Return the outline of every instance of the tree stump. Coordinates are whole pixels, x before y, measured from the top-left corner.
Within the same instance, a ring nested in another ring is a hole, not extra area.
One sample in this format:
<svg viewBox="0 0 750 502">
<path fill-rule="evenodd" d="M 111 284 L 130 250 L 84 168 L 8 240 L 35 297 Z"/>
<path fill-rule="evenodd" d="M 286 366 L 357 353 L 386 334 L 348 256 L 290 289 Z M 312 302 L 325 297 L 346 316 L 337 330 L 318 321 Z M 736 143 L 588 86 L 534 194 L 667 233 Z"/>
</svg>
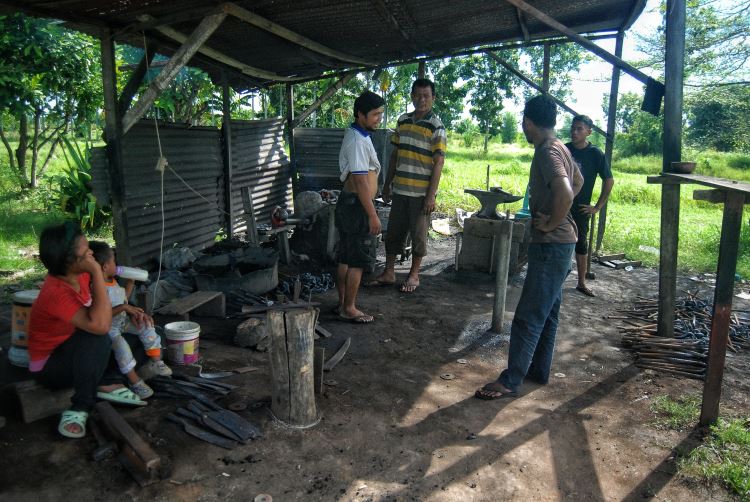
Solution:
<svg viewBox="0 0 750 502">
<path fill-rule="evenodd" d="M 308 309 L 272 310 L 267 313 L 267 326 L 270 342 L 270 361 L 272 381 L 272 412 L 278 420 L 292 427 L 305 428 L 315 425 L 319 421 L 315 400 L 313 343 L 315 326 L 319 309 L 307 308 Z"/>
</svg>

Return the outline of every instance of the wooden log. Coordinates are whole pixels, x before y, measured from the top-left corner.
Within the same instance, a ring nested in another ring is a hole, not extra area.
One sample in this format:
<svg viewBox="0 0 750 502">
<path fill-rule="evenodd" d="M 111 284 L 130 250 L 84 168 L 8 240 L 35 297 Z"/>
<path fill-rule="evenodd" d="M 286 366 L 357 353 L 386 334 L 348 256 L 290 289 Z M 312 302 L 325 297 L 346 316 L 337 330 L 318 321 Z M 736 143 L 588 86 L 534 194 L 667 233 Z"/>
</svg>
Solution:
<svg viewBox="0 0 750 502">
<path fill-rule="evenodd" d="M 306 428 L 315 425 L 318 420 L 317 410 L 315 400 L 313 341 L 314 328 L 319 309 L 308 308 L 289 310 L 272 310 L 268 312 L 267 320 L 270 342 L 270 360 L 272 384 L 272 411 L 276 418 L 287 425 L 298 428 Z"/>
<path fill-rule="evenodd" d="M 70 399 L 73 394 L 73 389 L 52 390 L 45 387 L 33 380 L 28 380 L 14 383 L 12 386 L 17 396 L 21 409 L 23 419 L 25 423 L 30 423 L 62 412 L 70 407 L 71 403 Z"/>
<path fill-rule="evenodd" d="M 324 372 L 325 352 L 325 347 L 314 347 L 314 371 L 315 393 L 319 395 L 323 394 L 323 376 Z"/>
</svg>

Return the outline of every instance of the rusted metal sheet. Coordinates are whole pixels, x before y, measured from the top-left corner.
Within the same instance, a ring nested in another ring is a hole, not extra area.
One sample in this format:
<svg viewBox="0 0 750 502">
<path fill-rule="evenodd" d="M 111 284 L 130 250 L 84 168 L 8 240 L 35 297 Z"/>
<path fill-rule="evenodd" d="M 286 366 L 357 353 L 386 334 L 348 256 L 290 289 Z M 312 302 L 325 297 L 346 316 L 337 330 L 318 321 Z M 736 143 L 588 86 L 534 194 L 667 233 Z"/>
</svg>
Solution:
<svg viewBox="0 0 750 502">
<path fill-rule="evenodd" d="M 251 191 L 257 224 L 270 223 L 270 214 L 275 205 L 292 207 L 292 200 L 289 159 L 284 149 L 284 122 L 281 118 L 251 121 L 231 121 L 232 139 L 232 192 L 233 208 L 243 208 L 241 191 L 243 187 L 249 187 Z M 234 232 L 246 231 L 246 223 L 242 211 L 237 209 L 234 225 Z"/>
<path fill-rule="evenodd" d="M 300 176 L 300 191 L 327 189 L 341 189 L 342 184 L 339 178 L 339 154 L 345 129 L 341 128 L 296 128 L 294 132 L 297 160 L 297 168 Z M 389 158 L 393 149 L 390 139 L 393 131 L 381 129 L 374 132 L 372 136 L 373 144 L 382 167 L 380 181 L 382 185 Z M 385 153 L 386 162 L 382 161 Z"/>
</svg>

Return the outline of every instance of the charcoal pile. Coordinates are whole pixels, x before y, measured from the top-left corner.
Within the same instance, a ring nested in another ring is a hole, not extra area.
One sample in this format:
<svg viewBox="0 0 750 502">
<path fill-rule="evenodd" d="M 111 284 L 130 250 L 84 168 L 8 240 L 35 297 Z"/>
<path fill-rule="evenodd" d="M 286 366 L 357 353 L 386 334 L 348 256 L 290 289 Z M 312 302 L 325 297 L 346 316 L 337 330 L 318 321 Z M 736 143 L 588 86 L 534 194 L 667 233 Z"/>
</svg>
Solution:
<svg viewBox="0 0 750 502">
<path fill-rule="evenodd" d="M 633 351 L 636 358 L 636 366 L 700 380 L 705 380 L 708 357 L 708 349 L 712 318 L 712 304 L 694 294 L 677 300 L 675 310 L 674 338 L 657 336 L 658 301 L 639 297 L 631 309 L 619 310 L 617 314 L 607 318 L 620 320 L 628 326 L 621 326 L 623 346 Z M 729 329 L 728 350 L 737 352 L 741 349 L 750 349 L 750 322 L 734 313 L 731 318 Z"/>
</svg>

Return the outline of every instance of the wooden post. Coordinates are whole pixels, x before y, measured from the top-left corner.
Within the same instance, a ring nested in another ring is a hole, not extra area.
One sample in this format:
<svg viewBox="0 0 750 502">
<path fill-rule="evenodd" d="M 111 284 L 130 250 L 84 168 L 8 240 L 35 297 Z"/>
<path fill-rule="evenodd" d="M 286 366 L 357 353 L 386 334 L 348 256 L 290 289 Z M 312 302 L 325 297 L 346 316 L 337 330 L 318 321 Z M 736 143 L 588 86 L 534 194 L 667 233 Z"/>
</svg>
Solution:
<svg viewBox="0 0 750 502">
<path fill-rule="evenodd" d="M 423 79 L 421 78 L 425 78 L 425 63 L 424 61 L 420 61 L 418 64 L 418 78 Z"/>
<path fill-rule="evenodd" d="M 543 81 L 542 85 L 543 93 L 548 94 L 549 92 L 550 78 L 550 44 L 546 42 L 543 46 Z"/>
<path fill-rule="evenodd" d="M 495 293 L 492 322 L 490 331 L 498 334 L 502 333 L 508 280 L 509 263 L 513 226 L 513 220 L 503 220 L 500 226 L 500 233 L 496 235 L 498 244 L 497 249 L 497 255 L 495 268 L 496 272 Z"/>
<path fill-rule="evenodd" d="M 307 309 L 273 310 L 268 312 L 267 319 L 270 341 L 269 351 L 272 383 L 272 411 L 276 418 L 287 425 L 297 428 L 309 428 L 319 421 L 315 400 L 314 369 L 314 352 L 313 348 L 315 325 L 319 311 L 308 307 Z"/>
<path fill-rule="evenodd" d="M 251 192 L 249 187 L 242 187 L 241 191 L 246 222 L 246 232 L 248 241 L 254 244 L 258 244 L 259 242 L 257 223 L 254 213 L 254 206 Z"/>
<path fill-rule="evenodd" d="M 616 116 L 619 88 L 620 69 L 613 65 L 608 112 L 607 132 L 605 148 L 605 161 L 611 168 L 615 135 L 616 121 Z M 596 247 L 596 253 L 600 250 L 606 225 L 607 203 L 601 209 L 599 213 L 599 221 L 597 230 Z M 624 32 L 621 31 L 617 33 L 615 48 L 615 55 L 621 58 L 623 49 L 624 37 Z M 594 251 L 589 248 L 589 255 Z M 592 227 L 591 232 L 594 232 Z"/>
<path fill-rule="evenodd" d="M 298 192 L 298 179 L 296 151 L 294 143 L 294 130 L 295 126 L 294 119 L 294 95 L 293 84 L 287 82 L 286 87 L 286 119 L 287 135 L 289 150 L 289 154 L 291 169 L 292 187 L 293 195 L 295 197 Z"/>
<path fill-rule="evenodd" d="M 232 239 L 234 235 L 234 216 L 232 198 L 232 179 L 233 175 L 232 162 L 232 140 L 230 99 L 231 101 L 230 90 L 226 73 L 223 69 L 222 72 L 222 96 L 223 118 L 222 123 L 224 174 L 224 191 L 226 218 L 227 234 L 228 238 Z"/>
<path fill-rule="evenodd" d="M 664 122 L 663 172 L 670 172 L 672 162 L 681 160 L 682 105 L 686 7 L 685 0 L 668 0 L 666 14 Z M 660 251 L 658 310 L 658 321 L 657 328 L 659 336 L 672 337 L 674 333 L 675 304 L 677 291 L 676 285 L 680 203 L 680 185 L 663 184 L 662 189 Z"/>
<path fill-rule="evenodd" d="M 708 363 L 703 393 L 700 421 L 700 425 L 704 426 L 715 423 L 719 414 L 719 405 L 725 361 L 732 304 L 732 297 L 734 293 L 734 283 L 745 194 L 740 192 L 727 192 L 724 207 L 716 282 L 711 329 L 709 344 Z"/>
<path fill-rule="evenodd" d="M 115 242 L 118 252 L 118 259 L 123 263 L 130 263 L 131 253 L 130 254 L 126 217 L 126 206 L 124 202 L 124 177 L 122 167 L 122 148 L 121 144 L 123 132 L 121 126 L 116 85 L 115 49 L 111 29 L 103 29 L 100 36 L 101 44 L 102 72 L 105 124 L 104 136 L 105 136 L 108 172 L 110 181 L 110 195 L 112 210 Z"/>
</svg>

